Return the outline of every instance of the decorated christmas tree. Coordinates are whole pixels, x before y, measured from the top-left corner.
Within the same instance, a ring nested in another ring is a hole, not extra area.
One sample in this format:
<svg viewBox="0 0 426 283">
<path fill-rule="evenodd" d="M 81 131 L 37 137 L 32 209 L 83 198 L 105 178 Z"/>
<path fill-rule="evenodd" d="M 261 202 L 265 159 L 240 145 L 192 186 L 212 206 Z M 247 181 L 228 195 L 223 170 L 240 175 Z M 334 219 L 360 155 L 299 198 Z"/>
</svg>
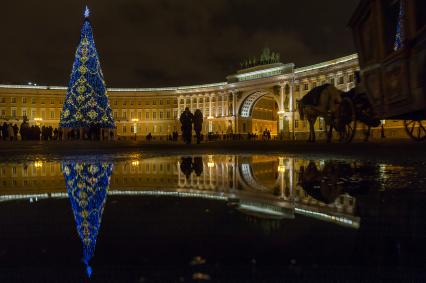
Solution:
<svg viewBox="0 0 426 283">
<path fill-rule="evenodd" d="M 64 174 L 66 186 L 71 205 L 73 211 L 78 233 L 83 245 L 83 261 L 86 266 L 87 275 L 90 277 L 92 273 L 92 269 L 89 264 L 91 258 L 94 256 L 95 246 L 101 223 L 103 211 L 110 182 L 113 164 L 104 162 L 64 162 L 62 165 L 62 170 Z"/>
<path fill-rule="evenodd" d="M 67 92 L 60 118 L 60 128 L 66 128 L 77 129 L 94 127 L 99 128 L 114 128 L 115 125 L 108 99 L 105 82 L 103 76 L 98 55 L 94 41 L 91 24 L 89 18 L 89 11 L 87 6 L 84 15 L 85 19 L 81 31 L 80 41 L 75 54 L 75 59 Z"/>
</svg>

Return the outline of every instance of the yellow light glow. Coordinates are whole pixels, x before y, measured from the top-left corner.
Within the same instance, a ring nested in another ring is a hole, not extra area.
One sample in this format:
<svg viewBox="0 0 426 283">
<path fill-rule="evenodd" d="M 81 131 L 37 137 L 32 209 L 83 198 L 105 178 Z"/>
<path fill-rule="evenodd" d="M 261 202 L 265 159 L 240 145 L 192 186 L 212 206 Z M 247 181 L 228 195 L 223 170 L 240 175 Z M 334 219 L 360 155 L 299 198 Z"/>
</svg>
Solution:
<svg viewBox="0 0 426 283">
<path fill-rule="evenodd" d="M 139 165 L 139 161 L 137 160 L 133 161 L 132 161 L 131 165 L 132 163 L 132 166 L 138 166 Z"/>
<path fill-rule="evenodd" d="M 279 165 L 278 168 L 278 172 L 283 173 L 285 172 L 285 166 L 283 165 Z"/>
<path fill-rule="evenodd" d="M 285 114 L 285 111 L 279 111 L 276 113 L 281 114 Z"/>
<path fill-rule="evenodd" d="M 209 168 L 211 168 L 215 166 L 215 164 L 213 160 L 213 156 L 211 155 L 209 155 L 208 158 L 208 162 L 207 164 Z"/>
<path fill-rule="evenodd" d="M 131 120 L 134 122 L 138 122 L 140 120 L 136 118 L 135 118 Z"/>
<path fill-rule="evenodd" d="M 44 119 L 40 118 L 34 118 L 34 121 L 42 121 Z"/>
<path fill-rule="evenodd" d="M 43 166 L 43 162 L 41 161 L 35 161 L 34 164 L 35 167 L 38 168 L 42 167 Z"/>
</svg>

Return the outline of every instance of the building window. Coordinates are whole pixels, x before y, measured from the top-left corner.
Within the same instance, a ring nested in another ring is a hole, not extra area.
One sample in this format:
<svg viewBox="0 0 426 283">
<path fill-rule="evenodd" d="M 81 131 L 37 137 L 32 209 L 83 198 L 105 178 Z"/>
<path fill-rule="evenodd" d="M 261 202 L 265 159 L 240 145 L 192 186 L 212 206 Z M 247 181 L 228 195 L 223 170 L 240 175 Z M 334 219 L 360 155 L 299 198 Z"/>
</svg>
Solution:
<svg viewBox="0 0 426 283">
<path fill-rule="evenodd" d="M 354 76 L 355 75 L 351 74 L 349 76 L 349 82 L 353 82 L 354 80 Z"/>
<path fill-rule="evenodd" d="M 330 84 L 334 86 L 335 84 L 335 79 L 333 78 L 330 79 Z"/>
<path fill-rule="evenodd" d="M 295 91 L 298 92 L 300 91 L 300 85 L 298 84 L 296 85 L 295 86 Z"/>
<path fill-rule="evenodd" d="M 339 85 L 344 84 L 344 78 L 342 75 L 341 77 L 339 77 L 338 85 L 339 83 Z"/>
<path fill-rule="evenodd" d="M 141 120 L 142 120 L 142 112 L 138 112 L 138 119 Z"/>
<path fill-rule="evenodd" d="M 41 99 L 41 104 L 45 104 L 45 100 L 43 99 Z"/>
<path fill-rule="evenodd" d="M 298 119 L 295 119 L 294 122 L 294 126 L 297 130 L 298 126 Z"/>
<path fill-rule="evenodd" d="M 36 100 L 33 96 L 31 99 L 31 103 L 34 104 L 36 103 Z"/>
<path fill-rule="evenodd" d="M 11 99 L 11 103 L 16 103 L 16 97 L 12 97 Z"/>
<path fill-rule="evenodd" d="M 0 98 L 0 103 L 5 103 L 5 98 L 3 97 Z"/>
<path fill-rule="evenodd" d="M 162 119 L 163 119 L 163 113 L 161 110 L 159 113 L 159 118 Z"/>
<path fill-rule="evenodd" d="M 177 119 L 177 110 L 174 110 L 174 114 L 172 115 L 174 115 L 174 119 Z"/>
<path fill-rule="evenodd" d="M 153 114 L 153 120 L 156 120 L 156 112 L 151 113 Z"/>
<path fill-rule="evenodd" d="M 122 127 L 123 130 L 123 133 L 126 133 L 126 125 L 123 125 L 123 129 Z"/>
<path fill-rule="evenodd" d="M 27 116 L 27 110 L 26 109 L 22 109 L 22 116 Z"/>
<path fill-rule="evenodd" d="M 30 117 L 35 118 L 36 114 L 36 110 L 32 110 L 32 116 Z"/>
<path fill-rule="evenodd" d="M 156 100 L 153 100 L 153 105 L 156 105 Z"/>
<path fill-rule="evenodd" d="M 146 120 L 149 120 L 150 117 L 149 112 L 146 112 Z"/>
<path fill-rule="evenodd" d="M 309 87 L 308 83 L 304 83 L 304 89 L 306 92 L 309 88 Z"/>
<path fill-rule="evenodd" d="M 54 99 L 51 99 L 50 102 L 50 104 L 54 104 Z"/>
<path fill-rule="evenodd" d="M 11 115 L 12 117 L 16 117 L 16 109 L 12 109 L 11 111 Z"/>
<path fill-rule="evenodd" d="M 54 111 L 50 111 L 50 118 L 53 119 L 55 118 L 55 112 Z"/>
<path fill-rule="evenodd" d="M 26 97 L 23 97 L 22 99 L 22 103 L 25 104 L 27 103 L 27 101 Z"/>
<path fill-rule="evenodd" d="M 126 119 L 127 117 L 127 113 L 128 112 L 124 111 L 123 111 L 122 115 L 123 113 L 123 118 Z"/>
<path fill-rule="evenodd" d="M 118 103 L 118 101 L 116 100 L 114 100 L 114 105 L 117 105 Z"/>
<path fill-rule="evenodd" d="M 127 101 L 125 100 L 123 100 L 123 105 L 127 105 Z"/>
<path fill-rule="evenodd" d="M 133 105 L 134 103 L 134 101 L 132 99 L 130 102 L 130 105 Z"/>
<path fill-rule="evenodd" d="M 159 104 L 162 105 L 163 105 L 163 101 L 161 100 L 159 100 Z"/>
<path fill-rule="evenodd" d="M 170 119 L 170 111 L 167 111 L 166 114 L 166 118 L 169 119 Z"/>
<path fill-rule="evenodd" d="M 166 104 L 169 105 L 170 104 L 170 100 L 166 100 Z"/>
<path fill-rule="evenodd" d="M 114 119 L 117 119 L 118 115 L 117 111 L 114 111 Z"/>
</svg>

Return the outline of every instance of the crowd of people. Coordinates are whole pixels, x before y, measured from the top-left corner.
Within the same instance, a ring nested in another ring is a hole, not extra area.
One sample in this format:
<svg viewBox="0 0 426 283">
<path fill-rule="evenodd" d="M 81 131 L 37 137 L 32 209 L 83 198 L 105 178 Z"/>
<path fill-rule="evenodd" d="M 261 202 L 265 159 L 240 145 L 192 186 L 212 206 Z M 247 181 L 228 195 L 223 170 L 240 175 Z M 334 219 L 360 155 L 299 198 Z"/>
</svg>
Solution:
<svg viewBox="0 0 426 283">
<path fill-rule="evenodd" d="M 8 123 L 4 122 L 1 126 L 1 130 L 0 132 L 2 141 L 13 141 L 24 140 L 22 141 L 31 140 L 60 140 L 62 135 L 62 130 L 57 128 L 53 128 L 52 126 L 41 126 L 35 125 L 29 126 L 29 124 L 25 122 L 19 126 L 15 123 L 16 124 Z"/>
<path fill-rule="evenodd" d="M 34 125 L 30 126 L 28 122 L 24 122 L 19 126 L 16 124 L 8 123 L 4 122 L 0 127 L 0 137 L 2 141 L 33 140 L 42 140 L 46 141 L 53 140 L 62 140 L 63 135 L 68 140 L 80 139 L 80 131 L 76 129 L 72 131 L 63 132 L 62 128 L 54 128 L 51 126 L 42 126 Z M 239 134 L 227 133 L 209 132 L 206 136 L 200 135 L 199 139 L 202 140 L 207 139 L 207 141 L 230 140 L 241 140 L 246 138 L 245 135 Z M 83 131 L 84 139 L 92 139 L 99 140 L 99 133 L 98 129 L 86 129 Z M 180 135 L 177 130 L 166 136 L 167 141 L 177 142 Z M 271 132 L 265 128 L 262 135 L 262 140 L 271 140 Z M 246 136 L 250 140 L 258 140 L 258 134 L 250 133 Z M 146 140 L 150 141 L 154 139 L 153 134 L 149 133 L 146 136 Z M 113 138 L 113 134 L 111 130 L 111 138 Z"/>
</svg>

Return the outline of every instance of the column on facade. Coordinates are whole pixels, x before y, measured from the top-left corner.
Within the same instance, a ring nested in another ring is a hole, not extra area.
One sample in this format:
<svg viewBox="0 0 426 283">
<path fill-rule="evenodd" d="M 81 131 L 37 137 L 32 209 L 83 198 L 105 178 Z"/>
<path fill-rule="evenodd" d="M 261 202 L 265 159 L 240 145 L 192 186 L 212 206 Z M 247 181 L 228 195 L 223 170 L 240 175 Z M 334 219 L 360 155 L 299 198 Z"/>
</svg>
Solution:
<svg viewBox="0 0 426 283">
<path fill-rule="evenodd" d="M 203 98 L 203 111 L 204 117 L 207 117 L 208 115 L 206 110 L 207 106 L 206 101 L 206 95 L 203 95 L 202 100 Z"/>
<path fill-rule="evenodd" d="M 209 108 L 208 125 L 208 132 L 212 132 L 213 131 L 212 116 L 212 102 L 213 96 L 211 93 L 209 96 Z"/>
<path fill-rule="evenodd" d="M 238 120 L 237 121 L 238 117 L 236 102 L 237 94 L 235 90 L 231 92 L 232 96 L 232 107 L 233 125 L 233 133 L 237 133 L 238 131 L 238 124 L 237 126 Z"/>
<path fill-rule="evenodd" d="M 221 115 L 222 117 L 225 116 L 225 95 L 222 93 L 221 97 L 222 101 L 222 109 L 221 113 L 222 111 Z"/>
<path fill-rule="evenodd" d="M 199 95 L 197 95 L 196 98 L 196 109 L 199 109 Z"/>
<path fill-rule="evenodd" d="M 289 109 L 291 113 L 291 122 L 292 138 L 294 141 L 295 137 L 295 107 L 294 90 L 294 77 L 293 77 L 290 84 L 290 90 L 289 105 Z"/>
<path fill-rule="evenodd" d="M 209 117 L 212 117 L 212 103 L 213 95 L 209 95 Z"/>
<path fill-rule="evenodd" d="M 181 100 L 181 96 L 178 96 L 177 100 L 178 98 L 178 107 L 177 114 L 177 118 L 178 120 L 181 114 L 180 112 L 181 112 L 180 102 Z"/>
<path fill-rule="evenodd" d="M 280 105 L 279 104 L 278 120 L 279 118 L 278 125 L 278 131 L 282 139 L 284 132 L 284 120 L 285 116 L 284 99 L 284 84 L 280 84 L 279 87 L 279 93 L 280 97 L 279 101 Z"/>
<path fill-rule="evenodd" d="M 185 110 L 187 106 L 186 105 L 186 96 L 183 96 L 184 105 L 183 109 Z"/>
</svg>

